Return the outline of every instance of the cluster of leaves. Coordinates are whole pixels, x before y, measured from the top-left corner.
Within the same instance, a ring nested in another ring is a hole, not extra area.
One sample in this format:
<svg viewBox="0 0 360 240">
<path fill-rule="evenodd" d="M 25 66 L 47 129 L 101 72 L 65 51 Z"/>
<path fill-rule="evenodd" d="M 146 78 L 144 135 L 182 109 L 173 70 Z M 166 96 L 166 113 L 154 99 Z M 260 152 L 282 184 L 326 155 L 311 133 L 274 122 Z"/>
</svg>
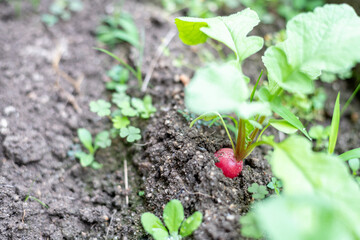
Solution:
<svg viewBox="0 0 360 240">
<path fill-rule="evenodd" d="M 322 6 L 325 2 L 324 0 L 311 0 L 313 1 L 305 0 L 241 0 L 240 2 L 245 6 L 250 8 L 257 12 L 261 19 L 265 23 L 272 23 L 275 19 L 273 12 L 275 12 L 279 15 L 287 20 L 287 21 L 302 12 L 311 11 L 318 6 Z"/>
<path fill-rule="evenodd" d="M 133 142 L 141 138 L 140 129 L 130 125 L 131 124 L 130 119 L 134 117 L 139 117 L 147 120 L 152 114 L 156 112 L 156 108 L 152 104 L 152 96 L 146 95 L 143 99 L 132 97 L 126 94 L 127 86 L 126 82 L 127 82 L 129 75 L 128 70 L 118 65 L 109 71 L 108 75 L 112 80 L 106 84 L 107 90 L 113 90 L 111 103 L 102 99 L 90 102 L 90 110 L 102 117 L 106 116 L 110 118 L 113 123 L 112 136 L 118 135 L 123 138 L 125 138 L 129 142 Z M 111 110 L 112 104 L 114 108 Z"/>
<path fill-rule="evenodd" d="M 139 37 L 139 33 L 131 15 L 125 12 L 114 12 L 113 14 L 108 16 L 104 17 L 100 26 L 96 30 L 97 37 L 98 41 L 99 41 L 112 48 L 117 44 L 124 42 L 126 42 L 138 48 L 140 45 Z"/>
<path fill-rule="evenodd" d="M 22 5 L 23 1 L 21 0 L 1 0 L 0 3 L 3 2 L 11 4 L 13 6 L 16 16 L 21 16 L 22 10 Z M 31 0 L 29 1 L 31 4 L 32 8 L 36 11 L 38 10 L 40 4 L 40 0 Z"/>
<path fill-rule="evenodd" d="M 105 84 L 108 90 L 113 91 L 112 96 L 112 101 L 110 102 L 100 99 L 99 100 L 90 102 L 90 110 L 95 113 L 100 117 L 107 117 L 112 121 L 113 125 L 112 129 L 108 131 L 104 131 L 95 136 L 94 145 L 92 143 L 92 138 L 90 132 L 85 129 L 79 129 L 78 134 L 79 138 L 83 145 L 88 151 L 88 153 L 81 151 L 76 152 L 75 156 L 80 159 L 80 163 L 84 167 L 90 166 L 96 169 L 100 168 L 103 166 L 93 159 L 98 148 L 105 148 L 111 146 L 111 138 L 120 137 L 131 143 L 142 138 L 140 129 L 130 125 L 132 117 L 133 119 L 139 117 L 143 119 L 148 119 L 152 114 L 156 112 L 156 108 L 152 104 L 152 98 L 147 94 L 143 99 L 131 97 L 126 94 L 127 87 L 127 83 L 129 76 L 129 71 L 121 66 L 117 65 L 107 72 L 107 74 L 111 80 Z"/>
<path fill-rule="evenodd" d="M 285 91 L 291 94 L 311 94 L 315 92 L 314 82 L 323 71 L 337 74 L 354 66 L 360 59 L 360 19 L 352 8 L 346 4 L 318 7 L 311 13 L 300 14 L 288 22 L 286 30 L 286 40 L 268 48 L 262 58 L 267 71 L 268 83 L 256 91 L 260 76 L 251 92 L 248 87 L 249 78 L 244 75 L 241 68 L 242 61 L 263 47 L 263 38 L 247 35 L 259 21 L 257 14 L 249 8 L 231 16 L 202 19 L 186 17 L 176 18 L 180 39 L 186 44 L 191 45 L 203 43 L 212 38 L 223 43 L 236 53 L 236 61 L 224 63 L 212 63 L 197 70 L 192 80 L 185 90 L 185 104 L 190 111 L 202 115 L 192 122 L 201 119 L 207 121 L 218 119 L 222 122 L 232 144 L 235 157 L 240 161 L 247 157 L 254 148 L 262 144 L 267 144 L 274 147 L 270 162 L 274 175 L 282 180 L 283 190 L 281 195 L 255 204 L 254 208 L 246 217 L 242 217 L 243 235 L 254 237 L 266 236 L 271 239 L 356 239 L 360 237 L 360 229 L 356 226 L 360 219 L 360 190 L 344 162 L 360 156 L 360 148 L 349 151 L 337 157 L 333 154 L 337 139 L 340 117 L 339 94 L 335 104 L 333 118 L 329 133 L 328 152 L 317 153 L 312 150 L 311 138 L 298 117 L 281 104 Z M 276 143 L 273 136 L 267 137 L 262 134 L 270 126 L 287 134 L 293 134 L 298 130 L 309 139 L 294 134 L 281 143 Z M 230 134 L 221 114 L 231 114 L 225 116 L 236 116 L 233 121 L 238 133 L 235 147 Z M 254 186 L 253 192 L 262 193 L 259 186 Z M 274 119 L 273 112 L 282 118 Z M 273 187 L 279 189 L 278 182 Z"/>
<path fill-rule="evenodd" d="M 191 216 L 184 220 L 184 210 L 182 205 L 179 200 L 174 199 L 167 203 L 164 209 L 163 215 L 163 219 L 166 226 L 164 226 L 159 218 L 153 214 L 148 212 L 142 214 L 141 218 L 141 222 L 145 230 L 156 240 L 169 240 L 167 239 L 179 240 L 183 238 L 191 235 L 200 225 L 203 217 L 201 212 L 194 212 Z"/>
<path fill-rule="evenodd" d="M 358 226 L 360 209 L 358 202 L 360 198 L 360 191 L 359 187 L 349 173 L 345 164 L 338 157 L 325 153 L 316 153 L 311 150 L 311 143 L 301 136 L 292 136 L 283 142 L 278 144 L 272 142 L 275 150 L 270 161 L 274 174 L 283 180 L 284 187 L 281 195 L 276 198 L 270 198 L 254 204 L 251 211 L 245 216 L 240 219 L 242 226 L 242 234 L 249 237 L 260 238 L 265 236 L 270 239 L 357 239 L 360 235 Z"/>
<path fill-rule="evenodd" d="M 324 112 L 325 103 L 327 99 L 327 94 L 323 88 L 317 88 L 313 94 L 309 95 L 299 93 L 291 94 L 284 94 L 282 101 L 283 105 L 289 108 L 298 117 L 307 121 L 311 121 L 315 120 L 322 121 L 324 116 L 323 112 Z"/>
<path fill-rule="evenodd" d="M 81 166 L 86 167 L 90 166 L 95 169 L 98 169 L 102 167 L 102 164 L 98 163 L 95 159 L 95 155 L 96 151 L 100 148 L 106 148 L 110 146 L 111 142 L 108 131 L 103 131 L 97 134 L 94 140 L 94 142 L 91 134 L 88 130 L 84 128 L 80 128 L 77 132 L 80 141 L 83 145 L 88 151 L 88 153 L 82 151 L 78 151 L 75 153 L 75 157 L 79 159 L 80 161 Z"/>
<path fill-rule="evenodd" d="M 134 67 L 129 64 L 124 60 L 118 57 L 111 52 L 105 49 L 99 48 L 95 48 L 98 50 L 103 52 L 107 54 L 116 60 L 134 75 L 138 80 L 139 85 L 143 84 L 142 83 L 142 66 L 143 50 L 143 45 L 140 40 L 140 35 L 138 30 L 131 15 L 125 12 L 114 12 L 113 15 L 107 16 L 103 19 L 101 25 L 97 28 L 96 32 L 98 41 L 101 42 L 110 48 L 114 48 L 117 44 L 125 42 L 128 43 L 136 49 L 138 50 L 139 57 L 135 67 Z"/>
<path fill-rule="evenodd" d="M 233 8 L 239 7 L 240 4 L 238 0 L 209 0 L 205 1 L 193 0 L 162 0 L 162 4 L 164 8 L 168 11 L 172 12 L 177 11 L 183 9 L 187 9 L 187 16 L 199 17 L 203 17 L 203 18 L 215 16 L 217 11 L 224 7 Z"/>
<path fill-rule="evenodd" d="M 54 0 L 49 9 L 50 13 L 48 14 L 44 14 L 42 15 L 41 20 L 50 27 L 56 24 L 60 19 L 66 21 L 70 19 L 71 17 L 72 12 L 78 12 L 82 10 L 83 8 L 83 4 L 81 0 Z"/>
<path fill-rule="evenodd" d="M 269 192 L 267 191 L 266 186 L 260 185 L 256 183 L 254 183 L 249 187 L 248 188 L 248 192 L 252 193 L 252 196 L 255 200 L 264 199 Z M 275 195 L 280 195 L 280 191 L 282 187 L 282 182 L 275 177 L 272 177 L 271 182 L 268 183 L 267 186 L 270 189 L 275 190 L 273 191 L 277 194 Z"/>
</svg>

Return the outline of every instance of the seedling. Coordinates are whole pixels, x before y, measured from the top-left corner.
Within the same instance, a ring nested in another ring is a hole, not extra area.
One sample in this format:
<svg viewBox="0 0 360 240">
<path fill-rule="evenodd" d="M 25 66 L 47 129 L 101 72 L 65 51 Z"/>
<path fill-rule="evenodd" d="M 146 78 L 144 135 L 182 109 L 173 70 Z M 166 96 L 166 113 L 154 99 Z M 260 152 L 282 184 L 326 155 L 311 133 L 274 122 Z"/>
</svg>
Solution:
<svg viewBox="0 0 360 240">
<path fill-rule="evenodd" d="M 348 161 L 351 171 L 352 169 L 352 173 L 355 177 L 357 174 L 357 172 L 360 168 L 360 162 L 358 158 L 353 158 L 355 159 L 351 159 Z"/>
<path fill-rule="evenodd" d="M 322 150 L 327 148 L 328 146 L 328 142 L 330 131 L 330 126 L 325 127 L 321 125 L 316 125 L 312 127 L 311 127 L 309 131 L 309 134 L 312 139 L 316 140 L 316 144 L 315 149 L 318 150 Z"/>
<path fill-rule="evenodd" d="M 60 19 L 66 21 L 70 19 L 71 17 L 71 13 L 74 12 L 78 12 L 82 10 L 83 9 L 83 5 L 81 0 L 54 0 L 50 7 L 50 14 L 43 14 L 41 18 L 42 21 L 50 27 L 56 24 Z"/>
<path fill-rule="evenodd" d="M 156 108 L 152 104 L 152 97 L 146 94 L 143 99 L 131 97 L 126 94 L 128 77 L 129 77 L 129 71 L 121 66 L 114 66 L 107 74 L 112 80 L 106 84 L 108 90 L 113 90 L 111 103 L 101 99 L 99 100 L 90 102 L 90 110 L 101 117 L 107 116 L 113 123 L 113 129 L 109 131 L 112 138 L 119 136 L 126 139 L 126 141 L 131 143 L 140 139 L 141 139 L 141 133 L 140 129 L 130 125 L 133 118 L 139 117 L 143 119 L 148 119 L 156 112 Z"/>
<path fill-rule="evenodd" d="M 141 129 L 131 126 L 127 127 L 121 128 L 120 132 L 120 136 L 123 138 L 127 138 L 125 139 L 129 142 L 133 142 L 137 140 L 141 139 L 140 130 Z"/>
<path fill-rule="evenodd" d="M 185 44 L 192 45 L 204 43 L 208 38 L 212 38 L 227 45 L 236 54 L 236 60 L 224 64 L 214 63 L 197 70 L 192 80 L 185 90 L 185 105 L 191 112 L 201 115 L 191 123 L 191 126 L 198 120 L 212 121 L 217 118 L 223 125 L 232 145 L 233 156 L 229 156 L 228 164 L 234 161 L 241 163 L 257 146 L 267 143 L 262 137 L 265 130 L 270 126 L 287 134 L 293 134 L 298 130 L 308 138 L 311 139 L 301 121 L 289 110 L 281 104 L 283 92 L 309 94 L 315 92 L 314 81 L 321 75 L 322 71 L 338 73 L 354 65 L 360 58 L 360 46 L 358 42 L 360 35 L 360 19 L 349 5 L 327 5 L 318 8 L 312 13 L 301 14 L 288 22 L 286 30 L 287 39 L 267 49 L 263 57 L 263 61 L 267 71 L 268 83 L 257 90 L 261 74 L 251 92 L 248 86 L 250 80 L 242 72 L 241 65 L 244 60 L 261 49 L 264 41 L 259 37 L 246 35 L 259 23 L 259 18 L 254 11 L 247 9 L 231 16 L 202 19 L 198 18 L 180 17 L 175 20 L 179 33 L 179 37 Z M 234 125 L 237 129 L 236 142 L 234 143 L 221 114 L 235 114 Z M 337 136 L 336 128 L 331 127 L 328 153 L 333 153 Z M 273 111 L 282 118 L 276 119 L 271 117 Z M 337 34 L 343 36 L 341 39 L 336 38 Z M 337 111 L 333 118 L 338 119 Z"/>
<path fill-rule="evenodd" d="M 98 40 L 108 46 L 112 48 L 119 43 L 126 42 L 132 45 L 137 48 L 140 48 L 139 33 L 131 15 L 125 12 L 115 12 L 113 15 L 107 16 L 103 19 L 101 24 L 96 31 Z"/>
<path fill-rule="evenodd" d="M 110 110 L 111 104 L 108 102 L 104 100 L 100 99 L 100 100 L 90 102 L 90 110 L 95 113 L 101 117 L 105 116 L 110 115 L 111 111 Z"/>
<path fill-rule="evenodd" d="M 267 186 L 269 188 L 273 190 L 274 190 L 277 195 L 280 195 L 280 188 L 282 188 L 282 182 L 275 177 L 273 177 L 272 176 L 271 181 Z"/>
<path fill-rule="evenodd" d="M 256 184 L 258 183 L 254 183 L 249 187 L 248 188 L 248 192 L 252 193 L 252 197 L 256 200 L 264 199 L 265 197 L 269 192 L 266 190 L 266 186 L 260 185 Z"/>
<path fill-rule="evenodd" d="M 50 207 L 45 203 L 43 202 L 39 199 L 30 195 L 26 195 L 26 197 L 24 201 L 25 202 L 26 202 L 30 199 L 31 200 L 33 200 L 37 202 L 45 208 L 47 209 Z"/>
<path fill-rule="evenodd" d="M 123 12 L 115 12 L 112 16 L 108 16 L 104 18 L 101 25 L 97 29 L 97 38 L 98 40 L 111 48 L 113 48 L 116 44 L 124 42 L 128 43 L 138 50 L 139 57 L 135 67 L 133 67 L 124 60 L 118 57 L 114 54 L 106 49 L 100 48 L 94 48 L 105 53 L 112 57 L 116 60 L 136 77 L 138 81 L 139 86 L 143 85 L 142 84 L 142 74 L 141 70 L 144 50 L 144 41 L 140 41 L 140 35 L 131 15 L 127 13 Z"/>
<path fill-rule="evenodd" d="M 150 234 L 155 240 L 166 240 L 170 239 L 175 240 L 179 240 L 186 237 L 191 235 L 200 225 L 202 221 L 202 213 L 197 211 L 191 215 L 191 216 L 184 220 L 184 212 L 182 204 L 179 200 L 174 199 L 167 203 L 164 209 L 163 218 L 166 228 L 162 223 L 160 219 L 153 214 L 149 212 L 142 214 L 141 218 L 141 222 L 146 232 Z"/>
<path fill-rule="evenodd" d="M 75 157 L 76 157 L 80 160 L 80 164 L 84 167 L 90 166 L 95 169 L 98 169 L 102 167 L 102 164 L 98 163 L 95 159 L 95 155 L 96 151 L 100 148 L 106 148 L 110 146 L 111 145 L 111 141 L 109 137 L 109 133 L 108 131 L 104 131 L 97 134 L 95 138 L 94 143 L 90 132 L 86 129 L 85 128 L 81 128 L 77 130 L 79 139 L 83 145 L 88 151 L 88 153 L 83 152 L 83 151 L 76 152 Z"/>
</svg>

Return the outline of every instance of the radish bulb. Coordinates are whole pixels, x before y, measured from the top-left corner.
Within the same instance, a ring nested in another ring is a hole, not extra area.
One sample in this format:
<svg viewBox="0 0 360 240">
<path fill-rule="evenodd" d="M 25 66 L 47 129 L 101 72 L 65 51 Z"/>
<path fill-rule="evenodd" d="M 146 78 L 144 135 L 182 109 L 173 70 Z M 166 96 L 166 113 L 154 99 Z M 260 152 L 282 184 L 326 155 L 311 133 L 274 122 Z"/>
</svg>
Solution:
<svg viewBox="0 0 360 240">
<path fill-rule="evenodd" d="M 237 161 L 235 157 L 233 149 L 229 148 L 223 148 L 219 150 L 213 154 L 218 158 L 219 162 L 215 163 L 216 166 L 220 168 L 225 176 L 232 179 L 233 178 L 237 177 L 241 172 L 243 168 L 243 161 Z"/>
</svg>

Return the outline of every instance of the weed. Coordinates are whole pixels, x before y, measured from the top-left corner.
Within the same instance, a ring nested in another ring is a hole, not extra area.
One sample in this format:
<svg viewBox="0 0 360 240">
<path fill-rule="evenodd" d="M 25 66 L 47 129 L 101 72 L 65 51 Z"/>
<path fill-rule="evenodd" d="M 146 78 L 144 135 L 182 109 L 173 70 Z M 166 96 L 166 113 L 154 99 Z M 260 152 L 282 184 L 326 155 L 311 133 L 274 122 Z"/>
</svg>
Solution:
<svg viewBox="0 0 360 240">
<path fill-rule="evenodd" d="M 254 183 L 249 187 L 248 188 L 248 192 L 252 193 L 252 196 L 255 200 L 264 199 L 267 194 L 270 193 L 266 190 L 266 186 L 260 185 L 256 184 L 258 183 Z"/>
<path fill-rule="evenodd" d="M 75 157 L 79 159 L 80 160 L 80 164 L 84 167 L 90 166 L 95 169 L 98 169 L 102 167 L 102 164 L 98 163 L 95 159 L 95 155 L 96 151 L 100 148 L 106 148 L 110 146 L 111 145 L 111 141 L 109 137 L 109 132 L 107 131 L 103 131 L 97 134 L 95 138 L 94 143 L 90 132 L 86 129 L 85 128 L 81 128 L 77 131 L 80 142 L 84 145 L 83 146 L 88 150 L 88 153 L 82 152 L 84 151 L 79 151 L 75 153 Z"/>
<path fill-rule="evenodd" d="M 191 215 L 191 216 L 184 220 L 184 212 L 182 204 L 179 200 L 174 199 L 167 203 L 164 209 L 163 218 L 166 228 L 162 223 L 160 219 L 153 214 L 148 212 L 141 215 L 141 222 L 146 232 L 150 234 L 155 240 L 160 240 L 169 239 L 178 240 L 191 235 L 200 225 L 202 221 L 202 214 L 198 211 Z"/>
<path fill-rule="evenodd" d="M 272 177 L 271 180 L 271 182 L 267 184 L 267 187 L 273 190 L 274 190 L 277 195 L 280 195 L 280 190 L 282 187 L 282 182 L 278 179 L 276 177 Z"/>
<path fill-rule="evenodd" d="M 82 10 L 83 8 L 83 4 L 81 0 L 54 0 L 49 9 L 50 13 L 48 14 L 43 14 L 41 18 L 41 19 L 44 23 L 50 27 L 56 24 L 60 19 L 66 21 L 70 19 L 71 17 L 72 12 L 78 12 Z"/>
</svg>

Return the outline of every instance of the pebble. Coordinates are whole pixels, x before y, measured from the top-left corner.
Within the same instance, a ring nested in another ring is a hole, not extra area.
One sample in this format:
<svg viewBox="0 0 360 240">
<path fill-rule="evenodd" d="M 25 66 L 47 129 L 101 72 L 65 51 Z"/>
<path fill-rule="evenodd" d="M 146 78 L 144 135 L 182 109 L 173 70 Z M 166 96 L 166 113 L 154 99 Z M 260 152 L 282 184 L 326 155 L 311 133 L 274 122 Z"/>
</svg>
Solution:
<svg viewBox="0 0 360 240">
<path fill-rule="evenodd" d="M 12 106 L 8 106 L 4 108 L 4 114 L 7 116 L 11 115 L 11 114 L 16 112 L 16 108 Z"/>
<path fill-rule="evenodd" d="M 0 122 L 0 127 L 3 128 L 7 128 L 8 127 L 8 123 L 6 119 L 2 118 Z"/>
</svg>

